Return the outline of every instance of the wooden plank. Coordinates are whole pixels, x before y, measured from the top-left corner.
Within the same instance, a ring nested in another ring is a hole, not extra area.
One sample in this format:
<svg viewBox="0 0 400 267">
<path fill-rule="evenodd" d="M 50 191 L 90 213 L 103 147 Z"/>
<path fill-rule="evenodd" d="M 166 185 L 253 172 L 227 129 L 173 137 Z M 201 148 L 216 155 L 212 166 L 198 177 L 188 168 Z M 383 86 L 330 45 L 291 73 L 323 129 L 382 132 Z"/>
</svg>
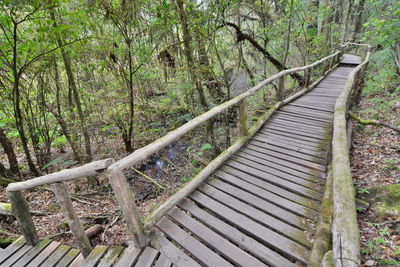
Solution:
<svg viewBox="0 0 400 267">
<path fill-rule="evenodd" d="M 269 124 L 265 126 L 260 132 L 261 133 L 267 132 L 270 129 L 274 131 L 284 132 L 287 133 L 296 134 L 300 136 L 307 137 L 311 137 L 316 139 L 323 140 L 325 139 L 323 135 L 318 133 L 311 133 L 301 129 L 297 129 L 293 127 L 283 127 L 279 125 Z"/>
<path fill-rule="evenodd" d="M 100 261 L 97 267 L 108 267 L 113 265 L 125 248 L 121 246 L 113 246 L 108 249 L 106 254 L 104 256 Z"/>
<path fill-rule="evenodd" d="M 310 110 L 321 111 L 329 112 L 333 112 L 333 107 L 331 108 L 322 107 L 318 106 L 309 105 L 297 103 L 290 103 L 289 106 L 298 107 Z"/>
<path fill-rule="evenodd" d="M 274 123 L 278 123 L 281 125 L 285 125 L 293 127 L 301 127 L 305 129 L 309 129 L 314 131 L 317 132 L 325 133 L 329 127 L 320 125 L 319 126 L 307 124 L 305 124 L 300 121 L 291 121 L 283 119 L 278 117 L 275 117 L 269 122 Z"/>
<path fill-rule="evenodd" d="M 303 97 L 291 103 L 294 104 L 308 105 L 310 106 L 323 107 L 334 108 L 334 102 L 330 101 L 327 99 L 324 100 L 326 101 L 321 100 L 315 101 L 313 98 Z"/>
<path fill-rule="evenodd" d="M 60 243 L 58 242 L 53 241 L 38 255 L 26 266 L 31 267 L 36 267 L 41 265 L 44 261 L 48 259 L 51 254 L 60 246 Z"/>
<path fill-rule="evenodd" d="M 58 267 L 64 267 L 69 266 L 70 263 L 77 257 L 80 252 L 78 249 L 71 249 L 66 253 L 56 265 Z"/>
<path fill-rule="evenodd" d="M 333 111 L 329 111 L 313 110 L 309 108 L 299 107 L 287 105 L 285 105 L 279 110 L 285 112 L 299 114 L 315 117 L 320 119 L 324 119 L 329 120 L 333 117 L 332 112 Z"/>
<path fill-rule="evenodd" d="M 325 149 L 319 145 L 318 145 L 313 142 L 305 141 L 306 140 L 295 139 L 285 136 L 274 133 L 271 132 L 266 135 L 257 134 L 257 135 L 253 137 L 253 140 L 256 140 L 260 142 L 266 142 L 270 140 L 274 140 L 278 142 L 281 142 L 292 145 L 297 147 L 304 148 L 317 152 L 322 152 L 326 150 L 327 149 Z"/>
<path fill-rule="evenodd" d="M 255 194 L 282 208 L 300 216 L 306 217 L 306 214 L 312 213 L 312 211 L 303 207 L 314 209 L 318 206 L 318 202 L 301 196 L 285 189 L 281 187 L 276 186 L 264 180 L 252 175 L 230 167 L 226 166 L 216 173 L 219 178 L 228 182 L 235 183 L 235 185 Z M 222 175 L 221 171 L 226 174 Z M 261 191 L 257 188 L 264 189 Z M 255 188 L 250 185 L 256 186 Z"/>
<path fill-rule="evenodd" d="M 53 254 L 51 254 L 49 258 L 43 262 L 43 266 L 46 267 L 51 267 L 55 266 L 60 259 L 71 249 L 71 247 L 64 245 L 60 245 Z"/>
<path fill-rule="evenodd" d="M 271 168 L 267 168 L 262 165 L 246 159 L 244 158 L 235 157 L 232 162 L 226 165 L 238 168 L 248 173 L 252 174 L 278 186 L 280 186 L 292 192 L 300 195 L 306 197 L 317 200 L 319 199 L 316 192 L 309 189 L 303 186 L 293 182 L 294 179 L 290 179 L 290 175 L 286 175 L 286 176 L 279 171 Z M 277 173 L 284 177 L 275 176 L 271 173 Z M 286 177 L 286 179 L 283 178 Z"/>
<path fill-rule="evenodd" d="M 144 249 L 144 250 L 142 254 L 140 256 L 136 264 L 134 265 L 137 267 L 149 267 L 153 265 L 153 263 L 158 255 L 159 253 L 157 250 L 148 246 Z"/>
<path fill-rule="evenodd" d="M 24 266 L 31 262 L 35 257 L 39 254 L 50 244 L 51 240 L 46 239 L 44 240 L 43 240 L 38 243 L 20 258 L 15 264 L 16 265 Z"/>
<path fill-rule="evenodd" d="M 285 209 L 275 204 L 274 205 L 274 201 L 270 201 L 265 195 L 268 195 L 276 198 L 276 196 L 272 195 L 261 188 L 259 188 L 256 186 L 252 185 L 219 170 L 217 175 L 219 179 L 210 179 L 209 184 L 221 191 L 247 204 L 251 205 L 264 212 L 268 214 L 273 216 L 286 224 L 290 225 L 289 229 L 292 227 L 302 231 L 308 230 L 304 226 L 304 218 Z M 232 182 L 238 181 L 239 185 Z M 228 176 L 231 180 L 228 181 Z M 224 178 L 220 178 L 221 175 Z M 278 224 L 282 224 L 279 221 Z M 276 201 L 275 199 L 275 203 L 279 201 Z M 277 221 L 273 220 L 275 223 Z M 285 225 L 282 227 L 286 227 Z"/>
<path fill-rule="evenodd" d="M 83 265 L 83 266 L 88 267 L 96 266 L 100 260 L 105 254 L 108 248 L 108 246 L 96 246 L 92 251 L 88 257 L 84 260 Z"/>
<path fill-rule="evenodd" d="M 246 235 L 240 231 L 236 228 L 212 215 L 204 210 L 200 208 L 192 202 L 188 200 L 184 200 L 178 205 L 183 209 L 191 213 L 191 215 L 196 217 L 209 227 L 213 229 L 223 236 L 255 256 L 261 260 L 269 265 L 278 266 L 294 266 L 294 264 L 285 258 L 258 241 L 253 238 Z"/>
<path fill-rule="evenodd" d="M 286 110 L 281 110 L 280 109 L 279 114 L 285 114 L 289 116 L 293 116 L 302 118 L 311 119 L 314 121 L 322 122 L 328 124 L 330 124 L 332 121 L 332 116 L 322 116 L 310 113 L 308 113 L 304 111 L 297 111 L 285 109 Z"/>
<path fill-rule="evenodd" d="M 314 155 L 309 155 L 308 153 L 304 153 L 293 150 L 293 146 L 291 149 L 287 149 L 277 146 L 270 145 L 268 144 L 260 145 L 260 143 L 254 145 L 250 143 L 245 147 L 247 148 L 262 153 L 269 155 L 269 151 L 279 153 L 306 160 L 307 161 L 313 162 L 325 166 L 325 160 L 320 157 L 318 157 Z"/>
<path fill-rule="evenodd" d="M 1 264 L 1 267 L 6 267 L 13 266 L 16 261 L 17 261 L 31 249 L 32 249 L 32 246 L 26 245 L 25 245 L 22 247 L 14 253 L 13 254 L 9 256 L 7 260 Z"/>
<path fill-rule="evenodd" d="M 170 259 L 163 254 L 160 254 L 160 255 L 155 264 L 154 267 L 170 267 L 172 264 L 173 263 L 169 260 Z"/>
<path fill-rule="evenodd" d="M 141 253 L 141 249 L 137 248 L 133 246 L 130 246 L 123 251 L 121 255 L 117 261 L 114 266 L 117 267 L 133 266 L 134 264 L 137 260 L 140 253 Z"/>
<path fill-rule="evenodd" d="M 85 259 L 83 255 L 84 254 L 79 254 L 72 262 L 69 266 L 70 267 L 78 267 L 85 266 L 87 265 L 83 265 L 83 263 Z"/>
<path fill-rule="evenodd" d="M 181 267 L 200 267 L 201 265 L 191 258 L 188 255 L 178 248 L 173 244 L 166 238 L 158 232 L 154 230 L 151 234 L 151 239 L 152 245 L 158 249 L 161 253 L 165 255 L 170 259 L 174 266 Z"/>
<path fill-rule="evenodd" d="M 300 185 L 307 185 L 309 181 L 316 181 L 321 174 L 315 175 L 316 173 L 306 174 L 308 173 L 301 172 L 270 161 L 261 163 L 252 161 L 248 155 L 246 157 L 238 156 L 233 156 L 229 162 L 228 160 L 227 165 L 254 175 L 261 176 L 265 180 L 272 182 L 279 182 L 283 180 L 288 182 L 287 186 L 288 186 L 287 190 L 293 190 L 296 188 L 291 188 L 291 184 Z M 296 189 L 306 190 L 308 188 L 300 187 Z M 252 174 L 251 170 L 255 170 Z M 277 185 L 282 187 L 282 184 Z"/>
<path fill-rule="evenodd" d="M 226 205 L 250 218 L 254 221 L 267 227 L 276 233 L 280 236 L 284 236 L 289 239 L 309 248 L 311 248 L 311 244 L 307 240 L 307 238 L 304 232 L 289 225 L 277 219 L 276 219 L 262 211 L 235 198 L 214 187 L 207 184 L 202 184 L 198 190 L 209 196 L 213 198 L 219 202 Z M 220 182 L 220 186 L 225 183 Z M 259 202 L 264 203 L 263 200 Z"/>
<path fill-rule="evenodd" d="M 174 207 L 168 214 L 177 222 L 184 227 L 190 231 L 192 235 L 194 234 L 204 242 L 210 247 L 212 247 L 214 251 L 217 250 L 219 254 L 223 255 L 236 265 L 243 266 L 265 266 L 265 264 L 261 262 L 238 247 L 234 245 L 224 238 L 194 219 L 178 208 Z"/>
<path fill-rule="evenodd" d="M 298 260 L 306 264 L 307 249 L 301 245 L 273 231 L 228 207 L 216 201 L 204 194 L 198 191 L 197 191 L 190 195 L 190 198 L 218 215 L 234 225 L 242 231 L 250 235 L 267 246 L 285 255 Z"/>
<path fill-rule="evenodd" d="M 301 121 L 305 123 L 310 124 L 315 126 L 324 127 L 328 126 L 332 124 L 331 121 L 323 120 L 319 120 L 310 116 L 304 116 L 300 114 L 287 113 L 282 111 L 282 112 L 277 113 L 274 117 L 278 117 L 282 119 L 287 120 Z"/>
<path fill-rule="evenodd" d="M 295 139 L 301 140 L 303 141 L 307 141 L 316 145 L 317 147 L 321 141 L 321 139 L 299 135 L 298 135 L 295 133 L 291 133 L 272 129 L 264 128 L 266 130 L 262 131 L 261 131 L 257 134 L 263 135 L 267 135 L 270 133 L 281 135 Z"/>
<path fill-rule="evenodd" d="M 308 168 L 292 162 L 279 158 L 258 152 L 253 150 L 243 149 L 244 150 L 232 157 L 232 159 L 246 165 L 251 167 L 253 166 L 262 171 L 266 172 L 270 174 L 303 186 L 307 185 L 309 180 L 314 180 L 315 177 L 320 177 L 324 173 L 314 169 Z"/>
<path fill-rule="evenodd" d="M 269 161 L 273 161 L 269 158 L 273 157 L 273 160 L 276 160 L 277 163 L 282 163 L 283 165 L 291 168 L 297 170 L 310 174 L 310 169 L 316 170 L 324 173 L 326 169 L 325 165 L 309 160 L 305 160 L 305 156 L 301 157 L 298 155 L 290 155 L 286 153 L 282 152 L 274 152 L 276 151 L 266 149 L 262 150 L 261 148 L 250 145 L 246 146 L 248 147 L 242 149 L 238 154 L 242 153 L 246 153 L 252 156 L 256 156 L 262 159 L 268 159 Z M 266 157 L 267 154 L 270 157 Z"/>
<path fill-rule="evenodd" d="M 164 217 L 155 225 L 161 230 L 165 233 L 172 239 L 190 253 L 199 261 L 206 265 L 211 266 L 233 266 L 230 263 L 201 243 L 179 227 L 170 220 Z"/>
<path fill-rule="evenodd" d="M 305 154 L 310 156 L 313 157 L 318 158 L 322 161 L 320 162 L 325 162 L 326 158 L 325 154 L 321 151 L 317 151 L 297 146 L 293 144 L 283 142 L 272 139 L 270 139 L 267 141 L 261 142 L 257 140 L 253 140 L 248 144 L 254 145 L 260 147 L 265 147 L 265 148 L 274 150 L 279 149 L 284 149 L 288 151 L 292 151 Z"/>
<path fill-rule="evenodd" d="M 17 251 L 23 247 L 26 243 L 26 242 L 23 236 L 20 237 L 7 247 L 7 248 L 0 252 L 0 264 L 4 262 L 6 260 Z"/>
</svg>

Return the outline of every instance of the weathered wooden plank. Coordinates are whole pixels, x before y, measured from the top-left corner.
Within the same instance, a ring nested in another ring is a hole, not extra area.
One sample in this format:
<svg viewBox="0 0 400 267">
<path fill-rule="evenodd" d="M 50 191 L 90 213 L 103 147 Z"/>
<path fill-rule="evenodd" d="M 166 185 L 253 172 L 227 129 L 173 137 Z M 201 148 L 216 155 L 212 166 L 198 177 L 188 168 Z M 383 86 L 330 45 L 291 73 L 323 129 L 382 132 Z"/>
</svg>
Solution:
<svg viewBox="0 0 400 267">
<path fill-rule="evenodd" d="M 87 265 L 83 265 L 83 263 L 85 259 L 83 255 L 84 254 L 79 254 L 72 262 L 69 266 L 70 267 L 78 267 L 85 266 Z"/>
<path fill-rule="evenodd" d="M 256 140 L 260 142 L 266 142 L 270 140 L 275 140 L 275 141 L 284 143 L 298 147 L 308 149 L 317 152 L 322 152 L 326 149 L 324 149 L 320 146 L 315 144 L 314 142 L 310 142 L 298 139 L 294 139 L 289 137 L 273 133 L 269 133 L 266 135 L 257 135 L 253 137 L 253 140 Z"/>
<path fill-rule="evenodd" d="M 113 265 L 125 248 L 121 246 L 113 246 L 108 249 L 107 252 L 104 256 L 100 261 L 97 267 L 108 267 Z"/>
<path fill-rule="evenodd" d="M 280 152 L 276 152 L 272 150 L 268 150 L 259 148 L 251 145 L 248 145 L 246 148 L 242 149 L 242 151 L 236 154 L 241 155 L 244 153 L 248 154 L 252 156 L 255 156 L 263 160 L 274 161 L 278 163 L 282 163 L 283 165 L 296 170 L 301 171 L 308 174 L 312 174 L 316 172 L 311 171 L 313 170 L 320 171 L 321 173 L 325 171 L 326 168 L 324 164 L 313 162 L 315 161 L 306 160 L 305 157 L 302 158 L 297 155 L 290 155 L 286 153 Z"/>
<path fill-rule="evenodd" d="M 325 127 L 329 127 L 331 124 L 327 122 L 323 121 L 317 121 L 309 117 L 306 117 L 292 116 L 285 113 L 280 113 L 273 117 L 275 118 L 287 121 L 297 122 L 301 122 L 306 125 L 308 125 L 325 128 Z"/>
<path fill-rule="evenodd" d="M 302 125 L 300 124 L 294 125 L 289 122 L 283 122 L 280 120 L 274 120 L 269 122 L 268 126 L 280 127 L 278 128 L 292 130 L 294 129 L 299 131 L 303 133 L 318 134 L 320 138 L 324 136 L 326 132 L 326 128 L 320 127 L 310 127 L 307 125 Z"/>
<path fill-rule="evenodd" d="M 0 252 L 0 264 L 6 260 L 17 251 L 23 247 L 26 243 L 26 242 L 23 236 L 20 237 L 7 247 L 7 248 Z"/>
<path fill-rule="evenodd" d="M 197 191 L 190 195 L 190 198 L 198 203 L 202 206 L 205 207 L 231 223 L 245 233 L 249 234 L 253 237 L 267 246 L 282 253 L 288 257 L 296 259 L 306 264 L 307 249 L 301 245 L 282 236 L 260 224 L 224 205 L 216 201 L 204 194 L 198 191 Z"/>
<path fill-rule="evenodd" d="M 11 255 L 10 255 L 6 261 L 1 264 L 2 267 L 6 267 L 13 266 L 16 261 L 17 261 L 27 253 L 31 248 L 32 250 L 32 246 L 26 245 L 20 248 L 20 249 L 16 251 Z"/>
<path fill-rule="evenodd" d="M 69 265 L 80 253 L 81 252 L 77 249 L 71 249 L 66 253 L 56 265 L 58 267 L 64 267 L 69 266 Z"/>
<path fill-rule="evenodd" d="M 31 267 L 35 267 L 39 266 L 55 251 L 60 245 L 60 243 L 58 242 L 53 241 L 39 254 L 27 265 L 25 266 Z"/>
<path fill-rule="evenodd" d="M 278 266 L 294 266 L 292 262 L 289 261 L 285 258 L 279 254 L 267 247 L 263 244 L 251 237 L 243 233 L 236 228 L 223 221 L 212 215 L 203 209 L 200 208 L 192 202 L 188 200 L 184 200 L 178 205 L 183 209 L 189 212 L 200 220 L 209 227 L 213 229 L 231 241 L 263 261 L 269 265 Z"/>
<path fill-rule="evenodd" d="M 43 240 L 38 243 L 32 248 L 23 255 L 15 264 L 16 265 L 24 266 L 31 262 L 34 258 L 44 250 L 51 242 L 51 240 L 45 239 L 47 240 Z"/>
<path fill-rule="evenodd" d="M 267 135 L 270 133 L 272 133 L 288 137 L 295 139 L 301 140 L 303 141 L 307 141 L 317 146 L 318 146 L 321 140 L 317 138 L 304 136 L 302 135 L 297 135 L 296 133 L 292 133 L 286 132 L 280 130 L 268 129 L 268 128 L 263 131 L 258 133 L 258 134 L 263 135 Z"/>
<path fill-rule="evenodd" d="M 319 110 L 317 111 L 312 109 L 301 107 L 299 107 L 287 105 L 281 108 L 280 111 L 282 111 L 290 113 L 300 114 L 314 117 L 320 119 L 324 119 L 328 120 L 332 119 L 333 115 L 332 117 L 333 112 L 331 111 L 323 111 Z"/>
<path fill-rule="evenodd" d="M 253 207 L 234 197 L 229 195 L 218 189 L 214 187 L 207 184 L 202 184 L 198 190 L 237 211 L 247 216 L 258 223 L 263 225 L 269 228 L 274 232 L 278 234 L 276 238 L 284 237 L 300 244 L 309 248 L 311 248 L 311 244 L 307 240 L 305 233 L 279 220 L 274 218 L 266 213 L 258 209 Z M 224 185 L 221 181 L 219 185 Z M 262 200 L 260 203 L 264 203 Z"/>
<path fill-rule="evenodd" d="M 301 196 L 276 185 L 272 184 L 265 180 L 257 178 L 258 177 L 246 173 L 228 166 L 224 166 L 221 170 L 228 175 L 228 177 L 222 176 L 219 170 L 216 174 L 219 178 L 228 181 L 234 181 L 236 185 L 241 187 L 246 190 L 254 193 L 261 192 L 259 196 L 280 207 L 291 212 L 300 216 L 307 216 L 304 214 L 307 214 L 309 209 L 303 209 L 306 207 L 314 209 L 319 204 L 315 201 Z M 262 192 L 252 188 L 250 184 L 251 184 L 264 190 Z"/>
<path fill-rule="evenodd" d="M 316 112 L 321 111 L 329 112 L 333 112 L 333 107 L 331 108 L 327 107 L 323 107 L 314 105 L 309 105 L 297 103 L 290 103 L 292 104 L 287 104 L 290 106 L 302 108 L 309 110 L 315 110 Z"/>
<path fill-rule="evenodd" d="M 157 250 L 148 246 L 144 249 L 144 250 L 142 254 L 140 256 L 136 264 L 134 265 L 137 267 L 149 267 L 153 265 L 153 263 L 158 255 L 159 253 Z"/>
<path fill-rule="evenodd" d="M 269 139 L 268 141 L 261 142 L 257 140 L 252 140 L 249 144 L 260 147 L 277 151 L 277 149 L 284 149 L 288 151 L 292 151 L 308 155 L 311 157 L 318 158 L 322 164 L 326 160 L 326 156 L 323 152 L 317 151 L 297 146 L 293 144 L 287 143 L 273 139 Z"/>
<path fill-rule="evenodd" d="M 188 255 L 178 248 L 173 244 L 165 237 L 158 232 L 156 231 L 152 231 L 151 234 L 151 241 L 152 245 L 158 249 L 161 253 L 165 255 L 170 259 L 174 266 L 181 267 L 188 267 L 186 266 L 195 267 L 200 267 L 201 265 L 191 258 Z"/>
<path fill-rule="evenodd" d="M 321 140 L 323 140 L 325 139 L 323 135 L 322 134 L 314 133 L 310 133 L 310 132 L 299 129 L 298 129 L 291 127 L 284 127 L 271 124 L 268 124 L 259 132 L 262 133 L 268 132 L 268 130 L 272 130 L 276 132 L 281 132 L 286 133 L 295 134 L 302 137 L 309 137 Z"/>
<path fill-rule="evenodd" d="M 164 217 L 155 225 L 161 230 L 165 233 L 172 239 L 195 257 L 199 261 L 206 265 L 211 266 L 233 266 L 230 263 L 204 245 L 198 241 L 185 231 L 179 227 L 170 220 Z"/>
<path fill-rule="evenodd" d="M 328 127 L 320 125 L 320 126 L 305 124 L 300 121 L 291 121 L 283 119 L 278 117 L 274 117 L 270 122 L 271 123 L 277 123 L 281 125 L 285 125 L 293 127 L 297 127 L 305 129 L 308 129 L 316 132 L 325 133 Z"/>
<path fill-rule="evenodd" d="M 137 260 L 141 252 L 141 249 L 131 246 L 130 246 L 123 251 L 119 258 L 114 265 L 115 267 L 119 267 L 132 266 Z"/>
<path fill-rule="evenodd" d="M 324 123 L 327 125 L 331 124 L 332 122 L 332 117 L 323 117 L 309 113 L 305 114 L 305 112 L 298 112 L 286 110 L 281 110 L 277 112 L 280 115 L 294 116 L 295 117 L 304 118 L 308 120 L 312 120 L 312 121 L 320 123 Z"/>
<path fill-rule="evenodd" d="M 257 161 L 253 161 L 253 159 L 250 159 L 250 155 L 246 154 L 246 157 L 238 156 L 233 156 L 231 161 L 228 162 L 227 165 L 257 176 L 263 179 L 275 184 L 279 186 L 282 186 L 291 191 L 307 197 L 314 198 L 313 196 L 304 195 L 304 191 L 309 189 L 302 185 L 303 184 L 307 185 L 309 183 L 305 180 L 311 176 L 316 176 L 284 167 L 281 165 L 273 163 L 269 161 L 260 163 L 258 162 L 263 160 L 256 158 Z"/>
<path fill-rule="evenodd" d="M 83 266 L 88 267 L 96 266 L 100 260 L 105 254 L 108 248 L 108 246 L 96 246 L 92 251 L 88 257 L 84 260 L 83 265 Z"/>
<path fill-rule="evenodd" d="M 271 220 L 275 223 L 281 225 L 281 221 L 284 223 L 282 227 L 285 228 L 286 224 L 290 225 L 289 230 L 293 227 L 297 229 L 302 231 L 307 230 L 302 221 L 304 218 L 276 205 L 272 202 L 268 201 L 267 202 L 268 198 L 263 197 L 266 191 L 253 185 L 252 185 L 231 176 L 232 182 L 236 180 L 241 181 L 240 185 L 232 184 L 228 184 L 227 179 L 229 175 L 220 171 L 217 175 L 218 177 L 223 176 L 225 177 L 221 179 L 210 179 L 209 184 L 221 191 L 247 204 L 251 205 L 264 212 L 277 218 L 279 220 Z M 244 188 L 243 185 L 247 185 L 248 187 Z M 269 192 L 266 194 L 271 195 Z M 300 234 L 303 235 L 304 233 Z"/>
<path fill-rule="evenodd" d="M 53 254 L 51 254 L 49 258 L 43 262 L 43 266 L 48 267 L 52 267 L 56 265 L 60 259 L 62 259 L 64 255 L 68 254 L 67 253 L 71 248 L 71 247 L 64 245 L 60 245 Z"/>
<path fill-rule="evenodd" d="M 169 267 L 173 264 L 172 263 L 169 259 L 169 258 L 165 256 L 165 255 L 161 253 L 154 266 L 155 267 Z"/>
<path fill-rule="evenodd" d="M 234 245 L 227 240 L 216 233 L 199 222 L 195 220 L 180 209 L 175 207 L 168 214 L 178 223 L 190 231 L 192 235 L 194 234 L 204 242 L 215 251 L 229 259 L 233 263 L 240 266 L 265 266 L 265 264 L 261 262 L 238 247 Z"/>
</svg>

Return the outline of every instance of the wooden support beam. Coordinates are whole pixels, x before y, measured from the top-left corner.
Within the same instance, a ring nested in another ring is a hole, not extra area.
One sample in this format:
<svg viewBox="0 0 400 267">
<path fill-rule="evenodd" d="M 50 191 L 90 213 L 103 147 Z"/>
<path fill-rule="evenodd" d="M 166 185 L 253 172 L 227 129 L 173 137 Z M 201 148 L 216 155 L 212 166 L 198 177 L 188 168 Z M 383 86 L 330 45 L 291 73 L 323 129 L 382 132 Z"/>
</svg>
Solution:
<svg viewBox="0 0 400 267">
<path fill-rule="evenodd" d="M 239 103 L 238 120 L 239 134 L 242 136 L 247 136 L 248 134 L 248 108 L 247 99 L 244 99 Z"/>
<path fill-rule="evenodd" d="M 313 68 L 312 66 L 311 68 L 310 68 L 306 70 L 305 81 L 305 87 L 307 88 L 310 84 L 312 78 Z"/>
<path fill-rule="evenodd" d="M 133 245 L 139 248 L 143 248 L 147 245 L 148 241 L 144 233 L 143 226 L 142 222 L 140 220 L 139 213 L 138 209 L 136 205 L 136 199 L 133 192 L 131 190 L 128 182 L 123 172 L 119 170 L 112 170 L 108 172 L 108 177 L 113 190 L 119 204 L 121 208 L 127 227 L 128 232 L 133 240 Z"/>
<path fill-rule="evenodd" d="M 285 75 L 284 75 L 280 77 L 279 76 L 278 85 L 278 89 L 276 93 L 276 97 L 277 101 L 281 101 L 283 97 L 285 88 Z"/>
<path fill-rule="evenodd" d="M 21 231 L 27 243 L 32 246 L 36 245 L 40 241 L 37 233 L 26 201 L 21 191 L 16 192 L 7 192 L 12 206 L 12 212 L 16 218 L 18 222 Z"/>
<path fill-rule="evenodd" d="M 97 175 L 99 171 L 101 171 L 105 169 L 113 163 L 113 159 L 109 158 L 104 160 L 95 161 L 82 166 L 69 169 L 64 169 L 64 170 L 47 175 L 21 182 L 14 183 L 10 183 L 7 187 L 8 192 L 16 191 L 25 190 L 38 186 L 59 182 L 71 180 L 83 177 L 87 177 Z"/>
<path fill-rule="evenodd" d="M 59 183 L 52 184 L 52 189 L 54 193 L 60 207 L 65 217 L 71 231 L 75 237 L 75 241 L 83 256 L 86 258 L 90 253 L 93 249 L 87 236 L 81 224 L 77 215 L 76 214 L 70 198 L 68 192 L 66 185 L 62 182 L 57 182 Z"/>
</svg>

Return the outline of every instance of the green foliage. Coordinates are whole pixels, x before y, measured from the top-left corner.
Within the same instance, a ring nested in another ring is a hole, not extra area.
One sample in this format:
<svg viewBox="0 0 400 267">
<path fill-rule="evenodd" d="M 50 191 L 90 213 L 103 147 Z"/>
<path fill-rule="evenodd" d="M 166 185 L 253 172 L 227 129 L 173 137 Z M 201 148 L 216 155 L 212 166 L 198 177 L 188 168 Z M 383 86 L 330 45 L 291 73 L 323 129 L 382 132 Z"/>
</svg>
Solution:
<svg viewBox="0 0 400 267">
<path fill-rule="evenodd" d="M 51 167 L 55 167 L 58 169 L 63 169 L 71 166 L 77 163 L 76 161 L 72 160 L 65 160 L 62 158 L 58 157 L 54 159 L 53 160 L 46 164 L 42 167 L 42 170 L 45 170 Z"/>
</svg>

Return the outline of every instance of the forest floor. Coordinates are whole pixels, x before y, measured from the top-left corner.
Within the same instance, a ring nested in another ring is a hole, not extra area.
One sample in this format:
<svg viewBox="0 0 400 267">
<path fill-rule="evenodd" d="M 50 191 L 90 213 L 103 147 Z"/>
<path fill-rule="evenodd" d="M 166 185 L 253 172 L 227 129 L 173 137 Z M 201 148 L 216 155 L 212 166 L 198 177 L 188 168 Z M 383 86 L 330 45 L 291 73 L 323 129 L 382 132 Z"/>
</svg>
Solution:
<svg viewBox="0 0 400 267">
<path fill-rule="evenodd" d="M 358 205 L 358 219 L 361 237 L 361 246 L 363 266 L 400 266 L 400 260 L 400 156 L 400 135 L 391 129 L 369 125 L 361 125 L 357 122 L 353 122 L 353 135 L 351 157 L 351 166 L 357 192 L 357 197 L 370 202 L 365 205 Z M 395 126 L 400 126 L 400 101 L 397 95 L 385 93 L 378 95 L 364 95 L 358 105 L 354 108 L 354 112 L 363 119 L 378 119 Z M 395 208 L 388 209 L 384 212 L 379 212 L 378 206 L 382 200 L 382 191 L 389 188 L 393 191 L 388 201 L 392 201 Z"/>
<path fill-rule="evenodd" d="M 189 139 L 185 137 L 153 156 L 146 162 L 136 169 L 152 178 L 166 189 L 162 190 L 144 176 L 139 174 L 132 169 L 125 173 L 131 185 L 131 189 L 135 195 L 141 216 L 147 215 L 174 193 L 193 177 L 202 167 L 201 163 L 193 159 L 194 154 L 199 158 L 203 159 L 205 164 L 210 154 L 210 146 L 204 145 L 201 137 Z M 97 224 L 102 224 L 104 231 L 91 240 L 93 246 L 98 245 L 128 245 L 129 241 L 124 220 L 106 175 L 102 173 L 97 178 L 97 186 L 90 188 L 86 179 L 82 179 L 68 183 L 68 188 L 75 210 L 85 229 Z M 40 238 L 49 238 L 74 246 L 74 239 L 62 214 L 50 187 L 44 186 L 24 193 L 31 211 L 40 212 L 43 216 L 33 216 L 34 223 Z M 15 238 L 20 235 L 15 217 L 0 215 L 0 239 Z M 0 186 L 0 202 L 9 202 L 5 189 Z"/>
</svg>

